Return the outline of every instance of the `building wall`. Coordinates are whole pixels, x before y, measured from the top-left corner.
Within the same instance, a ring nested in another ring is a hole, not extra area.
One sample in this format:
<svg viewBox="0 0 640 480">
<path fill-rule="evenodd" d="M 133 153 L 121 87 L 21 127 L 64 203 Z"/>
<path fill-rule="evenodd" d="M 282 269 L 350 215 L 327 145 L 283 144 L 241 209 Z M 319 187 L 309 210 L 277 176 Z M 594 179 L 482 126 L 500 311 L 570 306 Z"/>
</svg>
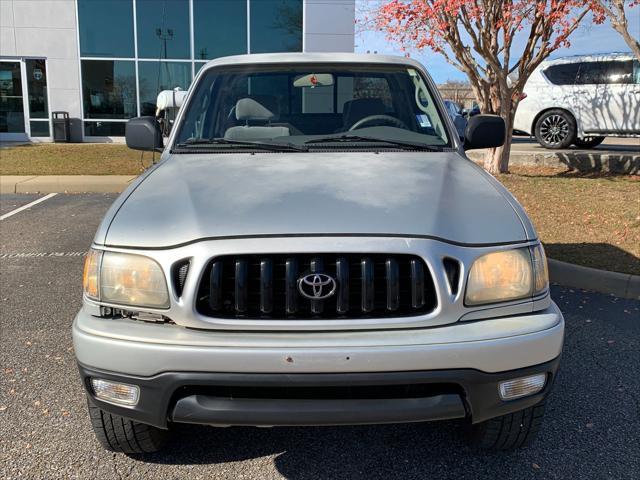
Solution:
<svg viewBox="0 0 640 480">
<path fill-rule="evenodd" d="M 304 50 L 310 52 L 354 52 L 355 0 L 305 0 L 303 29 L 304 33 Z"/>
<path fill-rule="evenodd" d="M 69 112 L 71 116 L 79 117 L 81 113 L 80 91 L 75 0 L 0 0 L 0 57 L 35 57 L 47 59 L 47 80 L 49 92 L 49 111 L 63 110 Z"/>
<path fill-rule="evenodd" d="M 19 58 L 30 57 L 45 58 L 47 62 L 47 80 L 49 96 L 49 112 L 61 110 L 69 112 L 71 117 L 84 119 L 81 65 L 78 41 L 77 0 L 0 0 L 0 58 Z M 346 51 L 352 53 L 354 46 L 355 0 L 303 0 L 302 21 L 302 49 L 311 52 Z M 198 61 L 197 52 L 192 52 L 197 57 L 192 69 L 195 73 L 202 64 Z M 143 61 L 137 61 L 136 68 L 142 65 Z"/>
</svg>

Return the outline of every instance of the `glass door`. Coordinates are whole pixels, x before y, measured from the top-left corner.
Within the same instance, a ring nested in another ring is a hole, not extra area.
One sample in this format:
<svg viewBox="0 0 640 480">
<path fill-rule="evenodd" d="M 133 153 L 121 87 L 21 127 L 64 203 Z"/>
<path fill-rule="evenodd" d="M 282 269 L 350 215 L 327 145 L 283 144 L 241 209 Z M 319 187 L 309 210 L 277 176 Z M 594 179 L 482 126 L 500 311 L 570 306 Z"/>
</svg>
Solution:
<svg viewBox="0 0 640 480">
<path fill-rule="evenodd" d="M 0 141 L 18 141 L 28 139 L 27 134 L 25 116 L 25 103 L 21 62 L 17 60 L 15 61 L 0 61 Z"/>
<path fill-rule="evenodd" d="M 29 134 L 30 137 L 50 137 L 50 128 L 49 115 L 46 59 L 24 59 L 24 65 L 25 77 L 28 100 L 27 100 L 29 112 L 28 118 Z"/>
</svg>

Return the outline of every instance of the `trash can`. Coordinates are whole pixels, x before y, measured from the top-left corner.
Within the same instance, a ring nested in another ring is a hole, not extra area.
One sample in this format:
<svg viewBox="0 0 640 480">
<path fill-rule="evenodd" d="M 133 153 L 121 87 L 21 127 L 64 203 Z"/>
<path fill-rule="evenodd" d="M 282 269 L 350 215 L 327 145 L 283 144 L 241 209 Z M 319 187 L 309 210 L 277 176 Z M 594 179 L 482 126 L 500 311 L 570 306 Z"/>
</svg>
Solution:
<svg viewBox="0 0 640 480">
<path fill-rule="evenodd" d="M 54 142 L 70 142 L 70 127 L 69 112 L 57 111 L 52 113 L 53 133 L 53 138 Z"/>
</svg>

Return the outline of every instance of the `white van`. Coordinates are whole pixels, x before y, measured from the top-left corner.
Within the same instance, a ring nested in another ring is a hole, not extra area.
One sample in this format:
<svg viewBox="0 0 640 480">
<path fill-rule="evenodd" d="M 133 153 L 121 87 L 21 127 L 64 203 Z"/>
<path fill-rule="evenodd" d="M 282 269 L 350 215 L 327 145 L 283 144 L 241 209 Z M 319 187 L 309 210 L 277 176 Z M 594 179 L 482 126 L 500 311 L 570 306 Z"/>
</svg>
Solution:
<svg viewBox="0 0 640 480">
<path fill-rule="evenodd" d="M 535 136 L 538 142 L 546 148 L 566 148 L 573 144 L 582 148 L 591 148 L 600 144 L 606 136 L 640 137 L 640 63 L 630 54 L 604 54 L 596 55 L 566 57 L 543 62 L 532 74 L 524 89 L 526 96 L 521 102 L 516 113 L 514 128 Z"/>
</svg>

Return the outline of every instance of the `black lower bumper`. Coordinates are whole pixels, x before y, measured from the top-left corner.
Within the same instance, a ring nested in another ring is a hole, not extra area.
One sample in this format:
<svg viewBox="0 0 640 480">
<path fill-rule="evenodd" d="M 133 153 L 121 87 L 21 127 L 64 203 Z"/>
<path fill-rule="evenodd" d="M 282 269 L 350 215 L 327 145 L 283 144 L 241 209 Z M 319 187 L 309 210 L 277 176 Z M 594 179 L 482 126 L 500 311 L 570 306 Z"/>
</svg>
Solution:
<svg viewBox="0 0 640 480">
<path fill-rule="evenodd" d="M 552 387 L 560 361 L 559 357 L 552 361 L 527 368 L 497 373 L 486 373 L 470 369 L 398 372 L 323 374 L 251 374 L 176 372 L 167 372 L 151 377 L 138 377 L 96 370 L 79 364 L 80 372 L 84 385 L 93 402 L 105 411 L 165 429 L 169 422 L 217 425 L 245 425 L 268 426 L 397 423 L 466 418 L 475 423 L 523 409 L 538 403 L 548 395 Z M 90 386 L 91 376 L 140 386 L 140 401 L 135 407 L 120 407 L 99 400 L 94 396 Z M 504 401 L 499 397 L 498 386 L 501 381 L 545 372 L 548 378 L 544 389 L 537 394 L 511 401 Z"/>
</svg>

